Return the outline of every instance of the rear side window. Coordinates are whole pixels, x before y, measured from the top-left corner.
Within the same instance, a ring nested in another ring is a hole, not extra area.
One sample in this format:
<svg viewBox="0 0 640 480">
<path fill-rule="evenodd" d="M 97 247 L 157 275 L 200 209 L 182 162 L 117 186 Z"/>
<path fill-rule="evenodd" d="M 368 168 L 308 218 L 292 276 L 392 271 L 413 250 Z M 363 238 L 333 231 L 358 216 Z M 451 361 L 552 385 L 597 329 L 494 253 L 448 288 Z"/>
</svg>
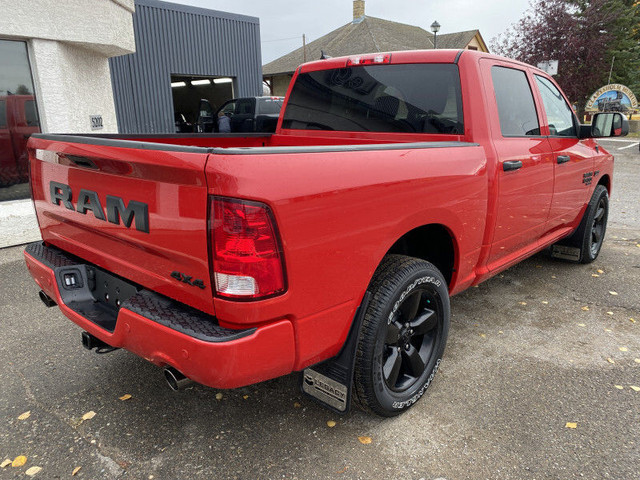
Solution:
<svg viewBox="0 0 640 480">
<path fill-rule="evenodd" d="M 525 72 L 517 69 L 494 66 L 492 70 L 492 76 L 502 136 L 523 136 L 540 135 L 540 129 L 532 92 L 528 81 Z"/>
<path fill-rule="evenodd" d="M 235 115 L 242 115 L 253 114 L 254 109 L 253 106 L 253 99 L 240 99 L 236 101 Z"/>
<path fill-rule="evenodd" d="M 282 99 L 277 99 L 268 98 L 264 99 L 259 99 L 259 114 L 279 114 L 283 101 Z"/>
<path fill-rule="evenodd" d="M 551 135 L 577 137 L 573 112 L 560 92 L 551 81 L 543 77 L 536 75 L 535 77 L 542 99 L 548 122 Z"/>
<path fill-rule="evenodd" d="M 6 104 L 6 100 L 0 100 L 0 128 L 7 128 L 7 121 Z"/>
<path fill-rule="evenodd" d="M 344 131 L 399 132 L 415 133 L 464 134 L 460 80 L 457 66 L 452 64 L 422 64 L 390 65 L 359 66 L 305 73 L 298 76 L 288 101 L 282 127 L 292 129 L 310 129 Z"/>
</svg>

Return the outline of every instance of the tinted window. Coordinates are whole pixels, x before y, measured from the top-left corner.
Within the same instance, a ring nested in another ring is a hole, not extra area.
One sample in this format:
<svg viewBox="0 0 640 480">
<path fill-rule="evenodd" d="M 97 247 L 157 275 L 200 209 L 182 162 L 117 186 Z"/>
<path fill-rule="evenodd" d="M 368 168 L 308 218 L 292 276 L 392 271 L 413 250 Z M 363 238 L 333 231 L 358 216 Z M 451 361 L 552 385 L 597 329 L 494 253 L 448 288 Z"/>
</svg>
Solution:
<svg viewBox="0 0 640 480">
<path fill-rule="evenodd" d="M 560 92 L 551 81 L 543 77 L 536 75 L 536 82 L 539 88 L 547 118 L 551 135 L 566 136 L 576 136 L 573 111 L 569 106 Z"/>
<path fill-rule="evenodd" d="M 298 76 L 290 96 L 284 116 L 283 128 L 348 131 L 405 132 L 460 134 L 464 133 L 459 73 L 456 64 L 412 64 L 408 65 L 388 65 L 360 66 L 306 73 Z"/>
<path fill-rule="evenodd" d="M 7 123 L 6 104 L 6 100 L 0 100 L 0 128 L 7 128 Z"/>
<path fill-rule="evenodd" d="M 259 99 L 259 114 L 279 114 L 283 101 L 282 99 L 275 99 L 268 98 L 264 99 Z"/>
<path fill-rule="evenodd" d="M 253 114 L 254 109 L 253 108 L 253 99 L 240 99 L 236 101 L 235 115 L 242 115 Z"/>
<path fill-rule="evenodd" d="M 25 111 L 25 116 L 26 122 L 28 126 L 39 126 L 38 114 L 37 113 L 35 101 L 31 100 L 27 100 L 24 105 Z"/>
<path fill-rule="evenodd" d="M 228 103 L 223 106 L 222 111 L 223 112 L 227 115 L 232 114 L 234 113 L 236 104 L 235 101 L 233 101 Z"/>
<path fill-rule="evenodd" d="M 540 130 L 532 92 L 524 71 L 510 68 L 496 66 L 492 68 L 492 77 L 498 110 L 502 136 L 517 136 L 540 135 Z"/>
</svg>

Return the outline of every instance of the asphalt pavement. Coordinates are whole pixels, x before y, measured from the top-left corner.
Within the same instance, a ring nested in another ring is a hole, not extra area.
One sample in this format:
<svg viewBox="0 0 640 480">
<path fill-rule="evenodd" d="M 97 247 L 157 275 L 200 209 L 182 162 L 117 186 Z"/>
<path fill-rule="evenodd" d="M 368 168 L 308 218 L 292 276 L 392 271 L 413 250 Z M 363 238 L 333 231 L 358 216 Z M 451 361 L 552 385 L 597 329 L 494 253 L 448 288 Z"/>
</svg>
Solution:
<svg viewBox="0 0 640 480">
<path fill-rule="evenodd" d="M 80 330 L 55 308 L 45 309 L 22 260 L 22 247 L 0 249 L 0 461 L 26 456 L 24 466 L 0 468 L 0 479 L 23 478 L 41 468 L 32 478 L 53 479 L 74 477 L 81 479 L 427 479 L 640 479 L 640 237 L 640 152 L 628 142 L 602 141 L 603 145 L 616 155 L 614 184 L 607 236 L 600 257 L 591 266 L 552 261 L 544 251 L 492 279 L 452 298 L 452 328 L 441 370 L 423 400 L 397 419 L 376 418 L 355 410 L 341 418 L 299 395 L 296 374 L 237 390 L 223 391 L 197 386 L 176 393 L 169 390 L 159 368 L 123 350 L 99 356 L 80 347 Z M 358 437 L 370 437 L 371 443 L 361 443 Z"/>
</svg>

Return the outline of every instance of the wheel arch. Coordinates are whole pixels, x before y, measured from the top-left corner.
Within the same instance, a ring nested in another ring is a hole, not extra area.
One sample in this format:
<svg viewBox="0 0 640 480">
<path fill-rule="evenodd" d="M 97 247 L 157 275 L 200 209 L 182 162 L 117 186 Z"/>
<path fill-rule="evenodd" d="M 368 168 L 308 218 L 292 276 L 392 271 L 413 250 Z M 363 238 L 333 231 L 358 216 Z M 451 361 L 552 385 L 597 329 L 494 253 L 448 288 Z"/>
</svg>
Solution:
<svg viewBox="0 0 640 480">
<path fill-rule="evenodd" d="M 424 225 L 414 228 L 403 235 L 390 247 L 386 254 L 400 254 L 422 259 L 431 263 L 437 267 L 443 275 L 449 286 L 451 286 L 457 268 L 458 250 L 454 235 L 449 228 L 442 224 L 436 223 Z"/>
<path fill-rule="evenodd" d="M 598 182 L 598 185 L 602 185 L 606 188 L 609 195 L 611 194 L 611 179 L 609 175 L 608 174 L 604 174 L 600 179 Z"/>
</svg>

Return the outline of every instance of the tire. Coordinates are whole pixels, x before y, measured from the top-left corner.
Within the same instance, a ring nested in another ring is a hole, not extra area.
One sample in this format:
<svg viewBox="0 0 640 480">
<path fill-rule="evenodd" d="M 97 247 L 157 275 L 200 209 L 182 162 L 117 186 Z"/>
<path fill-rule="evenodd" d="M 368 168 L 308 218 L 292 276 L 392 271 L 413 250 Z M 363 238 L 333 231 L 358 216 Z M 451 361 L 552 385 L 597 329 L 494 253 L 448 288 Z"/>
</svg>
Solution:
<svg viewBox="0 0 640 480">
<path fill-rule="evenodd" d="M 609 199 L 607 189 L 602 185 L 597 185 L 587 207 L 580 224 L 574 233 L 567 239 L 559 244 L 575 247 L 580 250 L 578 263 L 587 264 L 593 262 L 598 257 L 603 243 L 606 230 L 609 208 Z"/>
<path fill-rule="evenodd" d="M 399 255 L 387 255 L 374 274 L 370 287 L 372 295 L 364 317 L 356 352 L 354 383 L 354 401 L 366 411 L 387 417 L 398 415 L 408 409 L 420 399 L 430 385 L 440 365 L 450 325 L 450 306 L 447 284 L 443 276 L 435 266 L 423 260 Z"/>
</svg>

